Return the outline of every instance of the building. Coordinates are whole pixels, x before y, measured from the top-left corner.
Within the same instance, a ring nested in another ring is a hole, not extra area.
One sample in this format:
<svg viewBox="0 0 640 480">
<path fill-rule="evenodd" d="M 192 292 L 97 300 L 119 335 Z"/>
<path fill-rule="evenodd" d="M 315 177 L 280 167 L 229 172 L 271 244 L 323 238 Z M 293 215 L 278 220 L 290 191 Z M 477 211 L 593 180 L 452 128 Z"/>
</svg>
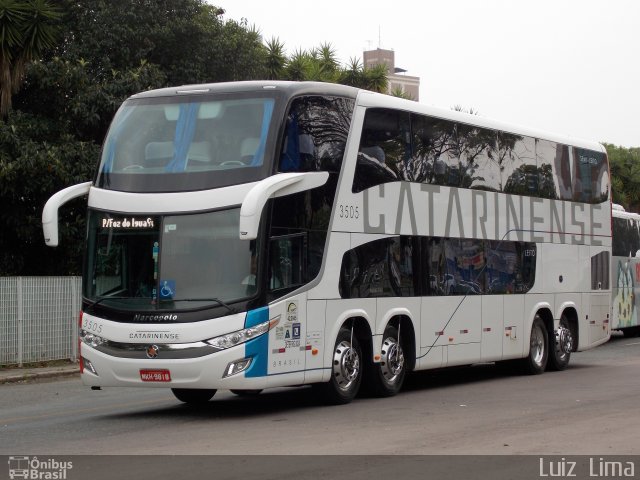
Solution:
<svg viewBox="0 0 640 480">
<path fill-rule="evenodd" d="M 405 75 L 406 70 L 395 66 L 395 51 L 378 48 L 376 50 L 363 51 L 363 62 L 365 68 L 370 68 L 376 65 L 383 63 L 387 65 L 388 93 L 394 92 L 399 90 L 415 101 L 419 101 L 419 93 L 420 77 Z"/>
</svg>

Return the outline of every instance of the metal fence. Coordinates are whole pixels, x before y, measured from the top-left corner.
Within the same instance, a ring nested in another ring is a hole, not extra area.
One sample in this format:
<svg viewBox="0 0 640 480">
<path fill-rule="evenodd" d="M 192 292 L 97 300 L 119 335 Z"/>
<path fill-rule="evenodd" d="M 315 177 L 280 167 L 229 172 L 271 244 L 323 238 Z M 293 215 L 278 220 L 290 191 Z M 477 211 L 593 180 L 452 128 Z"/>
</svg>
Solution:
<svg viewBox="0 0 640 480">
<path fill-rule="evenodd" d="M 0 277 L 0 365 L 14 365 L 62 359 L 77 360 L 77 350 L 78 316 L 81 305 L 81 277 Z"/>
</svg>

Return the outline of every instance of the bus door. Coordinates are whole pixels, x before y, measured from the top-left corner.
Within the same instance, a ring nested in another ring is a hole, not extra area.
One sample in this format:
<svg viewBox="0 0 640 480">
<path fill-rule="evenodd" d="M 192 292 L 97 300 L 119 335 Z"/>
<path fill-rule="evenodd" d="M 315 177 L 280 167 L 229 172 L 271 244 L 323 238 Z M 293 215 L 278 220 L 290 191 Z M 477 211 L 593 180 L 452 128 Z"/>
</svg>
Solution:
<svg viewBox="0 0 640 480">
<path fill-rule="evenodd" d="M 299 379 L 293 379 L 288 374 L 286 381 L 289 385 L 293 381 L 303 383 L 304 379 L 306 348 L 306 295 L 287 297 L 284 301 L 274 302 L 270 307 L 270 317 L 280 316 L 280 321 L 270 333 L 269 357 L 268 370 L 270 377 L 269 385 L 278 384 L 277 376 L 288 373 L 299 375 Z M 290 292 L 303 285 L 305 281 L 306 249 L 306 236 L 302 234 L 276 236 L 271 238 L 269 249 L 268 290 L 272 296 L 278 296 L 280 292 L 285 296 Z"/>
</svg>

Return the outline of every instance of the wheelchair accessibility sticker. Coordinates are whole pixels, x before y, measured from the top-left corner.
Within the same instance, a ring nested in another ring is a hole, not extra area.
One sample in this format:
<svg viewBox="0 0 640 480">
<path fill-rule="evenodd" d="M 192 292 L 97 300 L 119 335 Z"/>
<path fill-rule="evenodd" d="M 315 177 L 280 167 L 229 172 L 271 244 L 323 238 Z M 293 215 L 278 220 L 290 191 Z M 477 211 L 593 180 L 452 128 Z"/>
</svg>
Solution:
<svg viewBox="0 0 640 480">
<path fill-rule="evenodd" d="M 175 296 L 176 286 L 176 282 L 173 280 L 161 280 L 160 285 L 160 293 L 159 298 L 162 300 L 173 299 Z"/>
</svg>

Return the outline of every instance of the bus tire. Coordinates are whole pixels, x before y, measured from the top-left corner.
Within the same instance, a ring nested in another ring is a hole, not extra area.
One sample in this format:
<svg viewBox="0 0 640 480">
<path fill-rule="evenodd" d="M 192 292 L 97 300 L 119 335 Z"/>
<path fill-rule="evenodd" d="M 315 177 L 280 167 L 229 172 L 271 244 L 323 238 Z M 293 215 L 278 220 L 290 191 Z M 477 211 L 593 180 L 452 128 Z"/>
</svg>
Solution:
<svg viewBox="0 0 640 480">
<path fill-rule="evenodd" d="M 569 343 L 569 351 L 565 352 L 560 346 L 558 332 L 549 332 L 549 355 L 547 367 L 549 370 L 558 371 L 565 370 L 569 364 L 570 359 L 573 348 L 573 340 L 567 317 L 562 315 L 559 326 L 565 330 L 565 335 L 569 335 L 568 341 Z"/>
<path fill-rule="evenodd" d="M 402 347 L 398 340 L 398 332 L 395 326 L 388 324 L 384 331 L 381 352 L 381 361 L 378 363 L 371 363 L 368 369 L 366 379 L 367 389 L 372 395 L 380 397 L 389 397 L 397 394 L 400 390 L 403 384 L 406 372 L 406 364 Z"/>
<path fill-rule="evenodd" d="M 637 337 L 640 333 L 640 329 L 639 325 L 634 327 L 629 327 L 621 329 L 622 335 L 626 338 L 630 338 Z"/>
<path fill-rule="evenodd" d="M 352 330 L 345 328 L 341 328 L 336 339 L 335 345 L 333 350 L 331 372 L 331 379 L 327 382 L 315 385 L 326 404 L 337 405 L 350 403 L 354 399 L 358 392 L 362 381 L 362 351 L 356 336 L 352 334 Z"/>
<path fill-rule="evenodd" d="M 521 363 L 522 371 L 526 374 L 533 375 L 540 374 L 544 372 L 547 364 L 549 351 L 549 338 L 547 330 L 541 317 L 537 314 L 533 321 L 530 338 L 530 346 L 528 356 L 522 359 Z"/>
<path fill-rule="evenodd" d="M 193 389 L 171 388 L 172 392 L 177 399 L 185 403 L 190 404 L 204 404 L 208 402 L 215 394 L 217 390 L 213 389 Z"/>
</svg>

